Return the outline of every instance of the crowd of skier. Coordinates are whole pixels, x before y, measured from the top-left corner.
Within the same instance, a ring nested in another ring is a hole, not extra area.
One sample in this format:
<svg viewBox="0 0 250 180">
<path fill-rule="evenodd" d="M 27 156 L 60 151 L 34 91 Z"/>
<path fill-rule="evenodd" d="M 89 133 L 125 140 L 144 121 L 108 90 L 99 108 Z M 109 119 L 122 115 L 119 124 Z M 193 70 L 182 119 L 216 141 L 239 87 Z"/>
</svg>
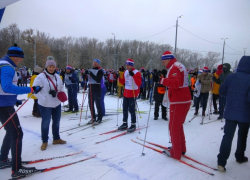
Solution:
<svg viewBox="0 0 250 180">
<path fill-rule="evenodd" d="M 81 92 L 88 96 L 88 104 L 91 114 L 91 118 L 88 123 L 94 125 L 100 124 L 105 114 L 105 104 L 104 99 L 106 95 L 123 98 L 123 123 L 117 130 L 122 131 L 126 130 L 129 134 L 136 130 L 136 112 L 138 109 L 138 101 L 148 100 L 150 106 L 154 104 L 154 120 L 158 120 L 160 115 L 159 110 L 161 105 L 161 118 L 167 122 L 169 116 L 169 129 L 172 145 L 168 150 L 164 151 L 168 156 L 178 160 L 186 153 L 186 142 L 183 127 L 188 112 L 193 106 L 195 109 L 194 117 L 199 114 L 199 108 L 202 107 L 201 116 L 205 116 L 209 95 L 212 95 L 212 99 L 214 110 L 213 114 L 218 114 L 218 120 L 225 119 L 224 135 L 221 144 L 220 151 L 218 155 L 218 170 L 223 172 L 227 171 L 225 167 L 230 154 L 232 141 L 237 124 L 239 128 L 237 148 L 235 155 L 237 163 L 243 163 L 249 161 L 245 154 L 250 118 L 250 57 L 244 55 L 239 63 L 238 68 L 232 72 L 230 64 L 226 63 L 220 65 L 215 69 L 210 69 L 206 66 L 201 69 L 188 70 L 184 65 L 180 63 L 170 51 L 167 51 L 162 54 L 161 63 L 166 69 L 159 70 L 155 69 L 151 70 L 147 70 L 142 67 L 139 71 L 135 68 L 136 60 L 130 59 L 125 60 L 125 67 L 121 66 L 118 71 L 112 69 L 108 70 L 101 68 L 101 60 L 95 58 L 91 68 L 80 69 L 74 68 L 69 65 L 62 69 L 58 69 L 55 60 L 52 56 L 48 56 L 44 68 L 38 66 L 31 70 L 25 67 L 16 70 L 17 66 L 23 61 L 24 55 L 22 49 L 16 45 L 9 48 L 7 55 L 0 60 L 0 120 L 6 132 L 6 134 L 2 142 L 0 158 L 0 169 L 12 167 L 12 177 L 18 179 L 33 173 L 36 168 L 28 168 L 23 166 L 21 160 L 22 142 L 23 132 L 17 115 L 14 106 L 23 105 L 21 101 L 17 99 L 17 95 L 22 94 L 28 94 L 28 97 L 34 99 L 34 103 L 32 116 L 42 118 L 41 129 L 41 135 L 42 141 L 41 150 L 48 149 L 49 129 L 50 122 L 52 117 L 52 124 L 53 144 L 64 144 L 67 142 L 60 138 L 59 130 L 61 115 L 61 102 L 68 100 L 68 108 L 65 112 L 72 113 L 76 113 L 80 111 L 77 94 Z M 131 115 L 131 122 L 129 127 L 128 118 L 128 111 Z M 8 157 L 10 149 L 12 158 L 9 161 Z M 63 92 L 67 89 L 67 95 Z M 219 110 L 217 105 L 219 99 Z"/>
</svg>

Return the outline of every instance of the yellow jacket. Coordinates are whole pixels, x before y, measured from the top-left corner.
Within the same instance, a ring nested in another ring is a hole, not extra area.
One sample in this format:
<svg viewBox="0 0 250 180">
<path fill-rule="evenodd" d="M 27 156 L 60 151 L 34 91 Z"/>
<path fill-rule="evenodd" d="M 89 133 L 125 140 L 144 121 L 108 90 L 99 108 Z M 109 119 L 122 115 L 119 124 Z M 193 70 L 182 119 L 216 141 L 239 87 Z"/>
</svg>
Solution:
<svg viewBox="0 0 250 180">
<path fill-rule="evenodd" d="M 123 76 L 124 72 L 120 71 L 119 72 L 118 85 L 120 87 L 122 87 L 124 85 L 119 82 L 119 78 L 122 79 L 123 79 Z"/>
<path fill-rule="evenodd" d="M 213 94 L 218 95 L 219 94 L 219 90 L 220 84 L 217 84 L 215 81 L 213 84 Z M 217 80 L 219 77 L 219 75 L 215 73 L 214 72 L 214 76 Z"/>
<path fill-rule="evenodd" d="M 30 83 L 30 87 L 32 87 L 34 81 L 37 76 L 38 75 L 33 75 L 31 78 Z M 32 96 L 31 99 L 38 99 L 34 96 Z M 28 96 L 29 98 L 31 95 L 31 93 L 29 93 Z"/>
</svg>

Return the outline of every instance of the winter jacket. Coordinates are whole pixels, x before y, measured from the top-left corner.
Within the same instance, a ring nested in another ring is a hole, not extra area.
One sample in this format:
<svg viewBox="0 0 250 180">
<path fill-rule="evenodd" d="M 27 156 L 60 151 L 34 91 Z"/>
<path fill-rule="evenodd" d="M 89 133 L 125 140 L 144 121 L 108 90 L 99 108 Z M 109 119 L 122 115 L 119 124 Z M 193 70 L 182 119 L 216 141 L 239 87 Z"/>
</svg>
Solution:
<svg viewBox="0 0 250 180">
<path fill-rule="evenodd" d="M 201 87 L 201 83 L 198 81 L 196 81 L 194 90 L 193 93 L 194 91 L 193 95 L 198 98 L 200 95 Z"/>
<path fill-rule="evenodd" d="M 111 83 L 116 81 L 116 74 L 115 73 L 111 73 L 109 74 L 108 75 L 108 81 Z"/>
<path fill-rule="evenodd" d="M 217 84 L 215 81 L 213 84 L 213 94 L 218 95 L 219 94 L 219 90 L 220 84 Z M 219 77 L 220 76 L 216 73 L 214 73 L 213 80 L 214 78 L 218 79 Z"/>
<path fill-rule="evenodd" d="M 137 70 L 134 67 L 132 70 L 134 73 L 134 75 L 132 76 L 129 75 L 129 71 L 127 69 L 123 75 L 123 78 L 119 79 L 120 83 L 124 84 L 125 86 L 123 96 L 128 98 L 137 97 L 139 95 L 141 83 L 141 73 Z M 136 87 L 137 85 L 137 89 Z"/>
<path fill-rule="evenodd" d="M 17 84 L 18 78 L 15 70 L 16 66 L 16 64 L 11 60 L 9 56 L 6 55 L 6 56 L 1 59 L 0 60 L 0 107 L 12 106 L 16 104 L 18 94 L 26 94 L 31 92 L 31 88 L 29 87 L 18 87 Z"/>
<path fill-rule="evenodd" d="M 208 93 L 210 91 L 211 87 L 211 83 L 213 82 L 212 78 L 212 74 L 208 73 L 205 75 L 202 73 L 198 75 L 197 80 L 200 80 L 201 82 L 201 93 Z"/>
<path fill-rule="evenodd" d="M 161 84 L 157 82 L 155 82 L 154 95 L 154 100 L 157 102 L 162 102 L 165 92 L 164 94 L 159 93 L 158 90 L 160 88 L 165 88 L 166 90 L 166 87 Z"/>
<path fill-rule="evenodd" d="M 122 85 L 124 84 L 120 83 L 120 79 L 123 78 L 124 71 L 119 71 L 118 85 L 120 87 L 124 86 Z"/>
<path fill-rule="evenodd" d="M 191 89 L 194 90 L 196 81 L 198 79 L 194 79 L 193 76 L 190 81 L 191 81 Z"/>
<path fill-rule="evenodd" d="M 38 75 L 33 75 L 30 80 L 30 87 L 34 87 L 33 86 L 34 81 L 37 76 Z M 29 97 L 31 96 L 31 100 L 32 99 L 37 99 L 36 96 L 32 96 L 31 95 L 31 93 L 29 93 L 28 96 Z"/>
<path fill-rule="evenodd" d="M 172 61 L 171 59 L 167 66 L 168 72 L 166 78 L 162 78 L 160 82 L 163 85 L 167 87 L 168 87 L 168 97 L 170 102 L 170 106 L 172 104 L 186 104 L 191 103 L 191 94 L 188 85 L 188 74 L 184 65 L 177 61 L 178 60 L 173 59 Z"/>
<path fill-rule="evenodd" d="M 237 72 L 228 74 L 225 79 L 223 84 L 221 85 L 219 90 L 219 94 L 223 96 L 226 96 L 226 104 L 224 114 L 224 118 L 230 120 L 235 120 L 241 122 L 245 122 L 250 123 L 250 56 L 243 56 L 239 62 L 237 70 Z"/>
<path fill-rule="evenodd" d="M 227 75 L 231 74 L 233 72 L 230 71 L 231 67 L 232 66 L 228 63 L 224 63 L 223 65 L 227 66 L 227 72 L 223 72 L 222 75 L 221 73 L 218 79 L 214 78 L 213 79 L 216 83 L 222 85 Z"/>
<path fill-rule="evenodd" d="M 101 83 L 100 85 L 102 78 L 103 80 L 103 73 L 102 69 L 101 69 L 97 67 L 96 68 L 90 69 L 89 70 L 90 73 L 88 75 L 88 79 L 90 90 L 93 92 L 101 92 Z M 97 73 L 95 74 L 92 72 L 97 71 Z M 92 83 L 92 81 L 94 81 L 97 83 Z"/>
<path fill-rule="evenodd" d="M 33 85 L 34 86 L 38 86 L 43 87 L 39 93 L 35 94 L 35 95 L 38 99 L 38 104 L 42 106 L 47 107 L 54 108 L 61 104 L 61 102 L 57 97 L 53 97 L 51 96 L 53 95 L 49 94 L 50 90 L 55 90 L 55 89 L 52 83 L 48 78 L 47 80 L 46 74 L 52 80 L 57 88 L 58 91 L 64 91 L 64 89 L 62 81 L 59 75 L 56 72 L 54 75 L 50 74 L 45 70 L 45 74 L 43 73 L 39 74 L 35 79 Z"/>
<path fill-rule="evenodd" d="M 68 74 L 66 71 L 65 76 L 65 80 L 66 88 L 69 89 L 77 89 L 78 87 L 79 80 L 77 74 L 76 75 L 75 70 L 71 70 Z"/>
</svg>

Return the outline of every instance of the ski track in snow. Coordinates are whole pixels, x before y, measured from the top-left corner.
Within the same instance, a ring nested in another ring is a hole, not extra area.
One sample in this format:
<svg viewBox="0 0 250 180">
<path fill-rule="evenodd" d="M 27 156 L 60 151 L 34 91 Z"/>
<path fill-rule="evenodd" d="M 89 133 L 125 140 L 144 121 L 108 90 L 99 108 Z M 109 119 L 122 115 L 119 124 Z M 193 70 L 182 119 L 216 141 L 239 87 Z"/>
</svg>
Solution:
<svg viewBox="0 0 250 180">
<path fill-rule="evenodd" d="M 135 140 L 137 136 L 144 140 L 146 129 L 140 130 L 141 133 L 136 132 L 110 140 L 100 144 L 94 143 L 116 135 L 122 132 L 111 133 L 104 135 L 97 135 L 117 128 L 117 116 L 107 116 L 103 119 L 109 118 L 113 119 L 99 125 L 94 129 L 90 128 L 73 134 L 69 137 L 66 132 L 60 134 L 61 138 L 68 142 L 64 145 L 52 145 L 52 139 L 51 126 L 49 132 L 49 136 L 48 147 L 46 151 L 41 151 L 40 148 L 42 142 L 40 133 L 41 119 L 32 117 L 26 118 L 22 117 L 32 114 L 33 101 L 29 100 L 18 113 L 19 118 L 24 132 L 22 156 L 23 160 L 31 160 L 52 157 L 66 154 L 83 150 L 81 154 L 65 158 L 29 165 L 38 168 L 43 168 L 56 166 L 75 161 L 97 154 L 95 158 L 73 165 L 41 174 L 35 174 L 24 179 L 30 180 L 34 179 L 39 180 L 69 180 L 79 179 L 90 180 L 135 180 L 183 180 L 198 180 L 202 179 L 211 180 L 219 180 L 223 179 L 232 180 L 245 180 L 250 179 L 250 173 L 248 173 L 250 167 L 249 163 L 239 165 L 235 160 L 234 153 L 236 149 L 237 139 L 237 129 L 233 140 L 231 153 L 226 166 L 227 172 L 225 173 L 217 172 L 204 167 L 184 158 L 183 160 L 207 171 L 214 173 L 216 176 L 210 176 L 180 163 L 173 159 L 167 157 L 147 148 L 144 149 L 145 156 L 141 156 L 142 150 L 142 146 L 131 142 L 131 138 Z M 186 137 L 187 155 L 212 167 L 217 167 L 217 156 L 222 138 L 224 133 L 221 129 L 225 122 L 218 121 L 203 125 L 200 125 L 201 117 L 196 117 L 192 122 L 188 122 L 193 116 L 194 111 L 191 108 L 184 124 L 184 129 Z M 168 127 L 168 121 L 161 120 L 161 110 L 157 121 L 153 120 L 154 114 L 154 104 L 151 108 L 147 140 L 156 143 L 166 146 L 172 146 L 169 142 Z M 138 116 L 140 126 L 147 124 L 148 117 L 149 105 L 147 101 L 138 102 L 140 111 L 145 111 L 146 113 L 141 113 L 142 118 Z M 73 114 L 61 115 L 61 131 L 78 125 L 79 121 L 68 121 Z M 117 106 L 117 98 L 105 96 L 105 105 L 108 113 L 113 110 L 115 113 Z M 0 170 L 2 179 L 10 179 L 11 169 Z M 208 120 L 208 116 L 204 119 L 204 123 L 214 120 L 219 116 L 211 114 L 211 120 Z M 5 134 L 5 130 L 0 130 L 0 144 Z M 86 113 L 83 113 L 81 124 L 85 124 L 89 119 L 85 120 Z M 121 125 L 123 116 L 120 110 L 118 124 Z M 247 147 L 245 155 L 250 157 L 249 147 Z M 78 93 L 78 101 L 81 102 L 83 95 Z M 26 98 L 26 95 L 19 95 L 19 99 Z M 84 111 L 86 111 L 87 98 L 84 105 Z M 92 136 L 96 135 L 98 136 L 81 139 L 83 137 Z M 130 125 L 130 116 L 129 114 L 128 125 Z M 121 99 L 119 99 L 119 109 L 120 107 Z M 248 146 L 250 141 L 248 137 Z M 75 117 L 79 117 L 80 113 Z"/>
</svg>

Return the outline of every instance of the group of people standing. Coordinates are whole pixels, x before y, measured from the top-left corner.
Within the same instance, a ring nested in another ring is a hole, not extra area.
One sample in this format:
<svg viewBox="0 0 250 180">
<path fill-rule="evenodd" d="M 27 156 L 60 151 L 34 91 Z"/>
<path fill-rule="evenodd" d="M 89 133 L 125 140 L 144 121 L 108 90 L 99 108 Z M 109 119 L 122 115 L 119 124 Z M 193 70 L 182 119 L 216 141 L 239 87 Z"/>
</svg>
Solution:
<svg viewBox="0 0 250 180">
<path fill-rule="evenodd" d="M 88 84 L 88 102 L 92 117 L 89 123 L 96 125 L 100 124 L 105 113 L 104 101 L 104 97 L 107 91 L 107 80 L 111 96 L 114 92 L 114 87 L 117 87 L 119 97 L 123 96 L 123 124 L 117 129 L 122 131 L 126 130 L 130 133 L 136 130 L 136 117 L 135 113 L 137 105 L 136 99 L 139 96 L 146 98 L 146 91 L 148 91 L 148 97 L 154 94 L 155 104 L 155 108 L 154 119 L 157 120 L 159 116 L 159 107 L 161 104 L 162 110 L 162 119 L 167 120 L 167 106 L 163 103 L 168 101 L 170 109 L 169 114 L 170 119 L 169 124 L 169 129 L 172 145 L 165 153 L 172 158 L 179 160 L 183 154 L 187 151 L 184 131 L 183 126 L 192 101 L 191 95 L 196 97 L 195 102 L 195 113 L 197 116 L 200 102 L 202 100 L 202 116 L 204 116 L 210 89 L 213 88 L 213 92 L 218 96 L 216 89 L 219 84 L 220 114 L 226 119 L 225 134 L 222 141 L 218 158 L 218 170 L 222 171 L 226 171 L 225 166 L 230 153 L 233 135 L 237 125 L 239 126 L 239 133 L 236 154 L 235 152 L 236 161 L 240 163 L 249 161 L 244 155 L 246 147 L 246 141 L 250 122 L 249 118 L 250 108 L 250 62 L 249 57 L 243 57 L 239 63 L 238 69 L 237 73 L 230 74 L 230 66 L 226 63 L 222 65 L 223 72 L 218 70 L 212 75 L 207 67 L 203 67 L 203 72 L 198 75 L 193 72 L 190 86 L 188 70 L 182 65 L 169 50 L 162 54 L 162 65 L 167 68 L 159 72 L 155 71 L 145 73 L 145 69 L 141 67 L 141 72 L 135 68 L 135 63 L 133 59 L 127 59 L 125 63 L 127 68 L 121 67 L 117 73 L 111 71 L 105 80 L 105 71 L 100 67 L 101 61 L 98 59 L 94 59 L 92 68 L 82 71 L 82 84 L 85 93 Z M 15 113 L 14 105 L 20 105 L 23 103 L 16 99 L 18 94 L 29 94 L 29 98 L 35 97 L 35 101 L 33 111 L 33 116 L 42 116 L 41 131 L 42 143 L 41 150 L 46 150 L 48 147 L 48 138 L 49 126 L 52 116 L 52 123 L 53 145 L 66 143 L 66 141 L 62 140 L 59 133 L 61 113 L 61 99 L 58 94 L 64 91 L 64 82 L 68 92 L 69 112 L 78 112 L 79 110 L 77 99 L 77 93 L 79 89 L 79 79 L 71 66 L 67 65 L 64 77 L 60 77 L 56 70 L 56 64 L 55 60 L 52 56 L 48 56 L 46 62 L 44 71 L 41 67 L 35 67 L 30 87 L 17 87 L 18 78 L 15 68 L 23 61 L 24 55 L 22 49 L 16 45 L 9 48 L 7 55 L 0 60 L 0 78 L 1 82 L 0 89 L 0 120 L 6 130 L 6 134 L 2 143 L 0 159 L 0 169 L 8 167 L 12 167 L 12 177 L 17 178 L 25 177 L 27 173 L 31 174 L 36 169 L 33 167 L 29 168 L 22 166 L 21 162 L 22 140 L 23 134 L 17 114 L 9 121 L 11 115 Z M 131 126 L 128 125 L 128 111 L 131 115 Z M 12 160 L 8 161 L 9 150 L 11 150 Z M 194 95 L 198 92 L 198 88 L 200 92 L 198 96 Z M 97 110 L 97 116 L 95 113 L 95 103 Z M 214 112 L 218 112 L 217 107 Z"/>
</svg>

